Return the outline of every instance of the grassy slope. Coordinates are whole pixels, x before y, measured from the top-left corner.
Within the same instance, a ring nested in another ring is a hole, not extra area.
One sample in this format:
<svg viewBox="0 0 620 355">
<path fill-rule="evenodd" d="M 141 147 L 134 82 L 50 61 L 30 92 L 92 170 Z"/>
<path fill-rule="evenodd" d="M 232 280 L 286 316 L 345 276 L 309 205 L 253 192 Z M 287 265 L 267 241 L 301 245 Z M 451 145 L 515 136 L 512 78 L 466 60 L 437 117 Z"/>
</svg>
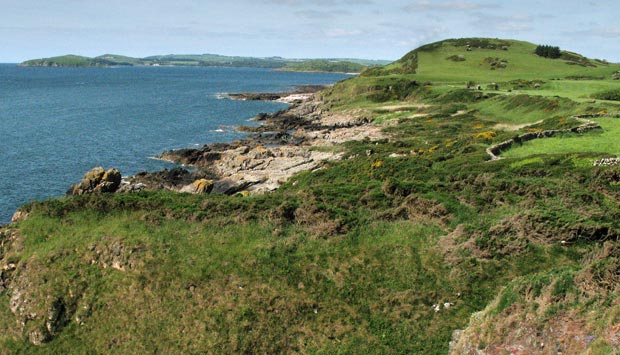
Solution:
<svg viewBox="0 0 620 355">
<path fill-rule="evenodd" d="M 610 353 L 605 331 L 620 322 L 614 265 L 600 260 L 603 248 L 612 251 L 620 234 L 618 167 L 593 169 L 591 163 L 601 152 L 573 148 L 568 156 L 557 147 L 607 142 L 617 129 L 615 119 L 602 119 L 603 132 L 571 137 L 568 145 L 564 137 L 530 142 L 560 142 L 546 148 L 518 154 L 489 164 L 483 150 L 490 145 L 531 129 L 564 128 L 580 124 L 569 115 L 619 109 L 609 102 L 590 103 L 572 100 L 584 95 L 573 81 L 547 81 L 552 69 L 563 75 L 591 75 L 592 69 L 551 62 L 536 76 L 532 69 L 510 64 L 527 63 L 525 50 L 533 46 L 517 41 L 496 56 L 510 56 L 501 80 L 544 79 L 541 89 L 464 90 L 465 81 L 497 81 L 495 71 L 471 68 L 472 76 L 464 76 L 462 67 L 434 64 L 435 75 L 424 67 L 431 56 L 442 58 L 462 52 L 462 48 L 440 48 L 441 53 L 421 53 L 420 73 L 353 77 L 323 93 L 325 112 L 364 112 L 385 125 L 391 140 L 351 142 L 344 146 L 348 159 L 297 176 L 275 193 L 264 196 L 237 197 L 177 195 L 163 192 L 113 196 L 85 196 L 30 204 L 31 218 L 16 225 L 21 238 L 0 248 L 0 259 L 17 264 L 17 271 L 6 273 L 15 286 L 25 283 L 33 316 L 21 330 L 7 307 L 11 291 L 0 293 L 0 326 L 8 331 L 0 333 L 0 354 L 278 353 L 319 354 L 446 354 L 453 330 L 466 327 L 471 314 L 488 306 L 485 318 L 473 318 L 469 333 L 486 335 L 476 348 L 501 342 L 491 326 L 496 323 L 507 337 L 515 327 L 501 321 L 522 317 L 532 304 L 530 290 L 558 284 L 533 295 L 551 295 L 536 302 L 555 311 L 538 314 L 535 326 L 544 329 L 559 315 L 568 314 L 577 321 L 587 312 L 589 319 L 600 319 L 590 332 L 598 338 L 592 354 Z M 27 341 L 28 332 L 44 327 L 51 302 L 60 298 L 66 305 L 64 324 L 50 343 L 37 348 Z M 586 275 L 596 275 L 587 301 L 577 303 L 572 295 L 584 291 L 577 287 Z M 497 125 L 541 122 L 516 132 L 497 129 Z M 567 99 L 555 99 L 548 82 L 559 85 L 558 92 L 570 92 Z M 433 305 L 453 304 L 435 313 Z M 607 64 L 595 70 L 606 71 L 618 68 Z M 109 267 L 116 261 L 125 271 Z M 613 87 L 612 80 L 595 81 Z"/>
</svg>

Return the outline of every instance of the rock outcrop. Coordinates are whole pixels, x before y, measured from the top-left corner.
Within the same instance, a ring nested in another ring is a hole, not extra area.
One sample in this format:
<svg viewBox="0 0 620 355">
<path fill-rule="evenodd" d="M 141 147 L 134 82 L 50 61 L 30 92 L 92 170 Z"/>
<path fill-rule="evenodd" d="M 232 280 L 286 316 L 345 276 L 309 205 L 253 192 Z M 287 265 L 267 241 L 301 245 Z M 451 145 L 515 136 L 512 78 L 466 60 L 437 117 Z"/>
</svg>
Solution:
<svg viewBox="0 0 620 355">
<path fill-rule="evenodd" d="M 318 151 L 315 147 L 328 147 L 348 141 L 369 139 L 376 140 L 385 138 L 379 126 L 373 125 L 366 112 L 360 110 L 344 114 L 323 112 L 320 103 L 312 98 L 307 98 L 300 104 L 294 104 L 290 109 L 270 114 L 261 114 L 258 118 L 263 123 L 259 127 L 242 127 L 242 130 L 255 133 L 248 138 L 230 143 L 220 143 L 207 145 L 200 149 L 185 149 L 170 151 L 161 154 L 159 158 L 212 171 L 217 177 L 214 182 L 213 193 L 233 194 L 246 190 L 250 192 L 262 192 L 273 191 L 295 174 L 304 171 L 312 171 L 320 168 L 328 161 L 341 159 L 342 154 L 329 150 Z"/>
<path fill-rule="evenodd" d="M 180 167 L 153 172 L 141 172 L 133 176 L 122 178 L 120 172 L 116 169 L 110 169 L 106 171 L 102 168 L 96 168 L 86 173 L 82 181 L 78 184 L 72 186 L 67 193 L 69 195 L 79 195 L 91 193 L 126 193 L 142 191 L 147 191 L 166 190 L 178 192 L 201 193 L 210 193 L 213 189 L 213 175 L 207 171 L 201 170 L 189 171 Z M 21 212 L 17 212 L 14 217 L 16 221 L 27 216 Z"/>
<path fill-rule="evenodd" d="M 620 291 L 620 274 L 618 270 L 620 251 L 617 242 L 606 241 L 584 258 L 584 262 L 579 269 L 569 268 L 559 270 L 555 273 L 524 276 L 511 281 L 485 309 L 472 315 L 466 329 L 454 331 L 449 351 L 449 355 L 500 355 L 507 354 L 530 355 L 565 354 L 583 355 L 592 354 L 613 354 L 620 350 L 620 323 L 617 316 L 618 306 L 617 296 Z"/>
<path fill-rule="evenodd" d="M 11 221 L 11 223 L 16 223 L 24 220 L 28 217 L 28 213 L 23 211 L 17 210 L 13 215 Z"/>
<path fill-rule="evenodd" d="M 123 193 L 141 191 L 145 191 L 166 190 L 178 192 L 185 188 L 188 191 L 181 191 L 196 193 L 195 191 L 189 191 L 189 185 L 201 180 L 212 181 L 215 177 L 213 174 L 204 170 L 197 170 L 191 171 L 177 166 L 176 168 L 153 172 L 141 172 L 133 176 L 123 178 L 122 184 L 117 193 Z M 202 193 L 210 191 L 208 186 L 203 187 L 208 191 L 199 191 Z"/>
<path fill-rule="evenodd" d="M 71 187 L 67 193 L 69 195 L 81 195 L 89 193 L 113 193 L 120 187 L 122 178 L 120 171 L 116 169 L 110 169 L 106 171 L 103 167 L 96 167 L 85 174 L 81 182 Z"/>
<path fill-rule="evenodd" d="M 212 180 L 203 179 L 199 179 L 188 185 L 187 185 L 180 189 L 181 193 L 204 194 L 208 194 L 213 190 L 214 184 Z"/>
<path fill-rule="evenodd" d="M 252 93 L 254 92 L 242 93 L 228 94 L 228 97 L 236 100 L 249 101 L 278 101 L 290 103 L 300 102 L 309 97 L 310 95 L 326 88 L 326 85 L 304 85 L 302 86 L 296 86 L 294 91 L 289 92 L 267 93 Z"/>
</svg>

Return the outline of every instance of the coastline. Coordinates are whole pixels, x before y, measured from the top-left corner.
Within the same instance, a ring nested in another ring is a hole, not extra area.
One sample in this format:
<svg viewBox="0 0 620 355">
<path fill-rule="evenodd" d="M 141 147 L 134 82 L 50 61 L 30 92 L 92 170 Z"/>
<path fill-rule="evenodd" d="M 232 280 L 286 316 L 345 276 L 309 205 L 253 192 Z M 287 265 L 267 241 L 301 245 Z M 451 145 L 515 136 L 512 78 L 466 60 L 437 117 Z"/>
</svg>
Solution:
<svg viewBox="0 0 620 355">
<path fill-rule="evenodd" d="M 292 176 L 303 171 L 313 171 L 321 168 L 329 162 L 342 159 L 344 154 L 334 147 L 347 141 L 367 139 L 376 140 L 385 138 L 380 127 L 373 125 L 366 112 L 335 113 L 323 111 L 320 99 L 315 86 L 311 92 L 296 91 L 287 93 L 273 94 L 262 94 L 262 98 L 291 104 L 290 108 L 274 113 L 260 113 L 253 120 L 261 121 L 261 125 L 253 127 L 243 126 L 237 128 L 242 131 L 252 133 L 247 138 L 226 143 L 217 143 L 206 145 L 198 149 L 191 148 L 167 151 L 160 154 L 159 158 L 185 166 L 208 170 L 215 175 L 212 193 L 233 194 L 245 191 L 249 193 L 263 193 L 276 190 Z M 247 99 L 246 94 L 232 94 L 231 99 Z"/>
<path fill-rule="evenodd" d="M 231 100 L 261 100 L 282 102 L 290 104 L 289 108 L 273 113 L 260 113 L 252 119 L 261 123 L 257 126 L 237 126 L 238 131 L 251 133 L 245 138 L 232 141 L 206 144 L 200 148 L 186 148 L 167 151 L 153 157 L 181 165 L 176 168 L 150 172 L 143 172 L 123 178 L 112 191 L 108 191 L 109 182 L 102 174 L 98 180 L 93 180 L 93 170 L 86 173 L 83 180 L 69 189 L 68 194 L 73 195 L 103 191 L 118 193 L 164 190 L 194 193 L 237 194 L 264 193 L 276 190 L 298 172 L 319 170 L 328 162 L 343 159 L 343 154 L 336 146 L 348 141 L 368 139 L 377 140 L 386 138 L 380 127 L 374 125 L 366 112 L 332 112 L 324 111 L 319 92 L 329 86 L 319 85 L 297 86 L 293 92 L 269 93 L 239 93 L 226 95 Z"/>
</svg>

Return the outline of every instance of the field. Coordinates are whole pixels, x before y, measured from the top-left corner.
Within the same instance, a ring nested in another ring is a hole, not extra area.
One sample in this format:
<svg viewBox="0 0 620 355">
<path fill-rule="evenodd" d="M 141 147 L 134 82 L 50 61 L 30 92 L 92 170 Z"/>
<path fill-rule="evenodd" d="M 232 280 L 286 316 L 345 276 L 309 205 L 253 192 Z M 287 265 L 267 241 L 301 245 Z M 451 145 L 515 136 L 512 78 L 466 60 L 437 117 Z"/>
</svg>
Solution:
<svg viewBox="0 0 620 355">
<path fill-rule="evenodd" d="M 554 137 L 546 139 L 527 142 L 521 146 L 511 149 L 501 156 L 508 158 L 521 158 L 538 154 L 563 154 L 586 153 L 596 153 L 601 157 L 615 157 L 620 156 L 620 120 L 617 118 L 600 118 L 595 120 L 602 126 L 602 132 L 597 132 L 579 136 L 572 136 Z"/>
<path fill-rule="evenodd" d="M 592 167 L 593 160 L 620 155 L 620 118 L 599 116 L 600 130 L 533 140 L 505 151 L 500 160 L 490 162 L 485 148 L 524 133 L 573 128 L 584 123 L 572 116 L 620 112 L 617 102 L 590 99 L 593 94 L 619 86 L 611 76 L 620 66 L 565 53 L 565 59 L 547 59 L 534 56 L 535 45 L 522 42 L 464 38 L 425 46 L 384 68 L 372 69 L 320 93 L 322 112 L 366 116 L 383 129 L 388 139 L 352 141 L 335 148 L 344 152 L 345 158 L 316 171 L 297 174 L 273 194 L 244 196 L 194 195 L 160 192 L 108 195 L 89 195 L 30 203 L 22 208 L 30 217 L 5 229 L 0 237 L 0 298 L 0 348 L 0 354 L 427 354 L 506 353 L 519 346 L 528 354 L 545 354 L 541 343 L 570 354 L 614 354 L 620 345 L 620 310 L 618 266 L 620 262 L 620 166 Z"/>
</svg>

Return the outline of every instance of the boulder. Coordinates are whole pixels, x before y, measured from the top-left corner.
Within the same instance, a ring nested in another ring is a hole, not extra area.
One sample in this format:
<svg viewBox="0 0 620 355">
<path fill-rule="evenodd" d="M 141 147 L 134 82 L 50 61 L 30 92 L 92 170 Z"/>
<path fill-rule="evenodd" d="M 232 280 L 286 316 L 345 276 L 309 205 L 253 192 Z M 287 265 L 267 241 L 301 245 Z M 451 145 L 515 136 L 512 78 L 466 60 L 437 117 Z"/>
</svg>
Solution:
<svg viewBox="0 0 620 355">
<path fill-rule="evenodd" d="M 234 174 L 232 175 L 217 181 L 214 186 L 214 193 L 232 195 L 236 193 L 244 190 L 254 185 L 265 182 L 268 179 L 264 176 L 256 176 L 248 174 Z"/>
<path fill-rule="evenodd" d="M 116 191 L 119 187 L 121 183 L 122 177 L 121 173 L 116 169 L 110 169 L 105 172 L 102 178 L 100 183 L 95 187 L 94 191 L 97 192 L 112 193 Z"/>
<path fill-rule="evenodd" d="M 80 195 L 88 193 L 113 193 L 120 187 L 122 175 L 117 169 L 110 169 L 106 171 L 103 167 L 96 167 L 85 174 L 81 182 L 78 184 L 72 186 L 67 193 L 69 195 Z"/>
<path fill-rule="evenodd" d="M 192 183 L 181 188 L 180 192 L 184 193 L 201 194 L 209 194 L 213 190 L 214 184 L 213 180 L 202 179 L 198 179 Z"/>
</svg>

